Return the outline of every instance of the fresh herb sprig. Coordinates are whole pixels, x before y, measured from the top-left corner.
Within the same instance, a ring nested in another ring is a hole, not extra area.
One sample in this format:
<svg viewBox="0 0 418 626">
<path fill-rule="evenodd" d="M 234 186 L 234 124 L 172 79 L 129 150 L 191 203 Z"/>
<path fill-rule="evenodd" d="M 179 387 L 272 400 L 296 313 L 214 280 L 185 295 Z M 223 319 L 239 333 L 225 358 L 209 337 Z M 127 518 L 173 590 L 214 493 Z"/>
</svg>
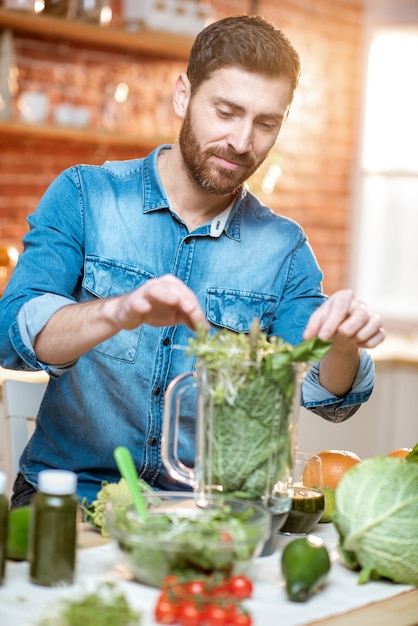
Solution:
<svg viewBox="0 0 418 626">
<path fill-rule="evenodd" d="M 199 361 L 203 363 L 208 373 L 216 373 L 217 387 L 214 392 L 219 401 L 226 400 L 230 405 L 234 404 L 239 387 L 259 376 L 265 376 L 270 379 L 275 379 L 280 385 L 284 366 L 293 363 L 309 363 L 321 360 L 331 347 L 332 343 L 316 338 L 302 342 L 294 346 L 278 337 L 268 338 L 267 334 L 259 330 L 259 321 L 255 319 L 248 334 L 237 333 L 224 329 L 212 335 L 201 325 L 197 326 L 195 338 L 189 340 L 188 355 L 193 354 Z"/>
</svg>

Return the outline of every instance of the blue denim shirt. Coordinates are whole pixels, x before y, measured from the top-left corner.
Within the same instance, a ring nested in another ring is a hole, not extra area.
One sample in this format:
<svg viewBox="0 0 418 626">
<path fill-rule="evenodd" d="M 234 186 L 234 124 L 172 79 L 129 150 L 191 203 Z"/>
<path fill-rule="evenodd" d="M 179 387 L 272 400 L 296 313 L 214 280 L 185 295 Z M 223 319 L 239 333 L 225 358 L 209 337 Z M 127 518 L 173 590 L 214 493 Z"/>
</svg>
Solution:
<svg viewBox="0 0 418 626">
<path fill-rule="evenodd" d="M 211 222 L 191 232 L 171 208 L 157 172 L 157 157 L 161 146 L 143 159 L 106 163 L 102 166 L 77 165 L 63 172 L 49 187 L 35 212 L 28 219 L 30 231 L 24 238 L 25 248 L 0 304 L 0 357 L 3 367 L 26 370 L 43 368 L 52 376 L 38 416 L 36 430 L 21 458 L 21 470 L 27 480 L 36 486 L 38 472 L 49 466 L 77 471 L 79 495 L 93 501 L 102 481 L 117 481 L 120 477 L 113 458 L 114 447 L 125 444 L 132 452 L 141 477 L 156 488 L 173 489 L 178 487 L 163 466 L 160 453 L 164 392 L 171 379 L 196 367 L 180 346 L 187 346 L 191 331 L 185 326 L 158 328 L 145 325 L 130 331 L 122 331 L 64 368 L 55 368 L 37 361 L 32 347 L 36 335 L 55 311 L 68 304 L 119 295 L 133 290 L 151 278 L 170 273 L 180 278 L 196 293 L 213 329 L 225 328 L 247 333 L 255 316 L 259 319 L 263 330 L 293 344 L 300 342 L 310 314 L 325 300 L 321 290 L 322 275 L 302 229 L 292 221 L 277 215 L 258 201 L 244 186 L 236 199 L 220 236 L 211 235 Z M 373 363 L 365 351 L 353 389 L 343 398 L 334 397 L 319 385 L 318 368 L 314 366 L 303 382 L 303 403 L 334 422 L 348 418 L 370 395 L 373 385 Z M 183 417 L 178 452 L 184 462 L 193 466 L 194 446 L 194 411 Z"/>
</svg>

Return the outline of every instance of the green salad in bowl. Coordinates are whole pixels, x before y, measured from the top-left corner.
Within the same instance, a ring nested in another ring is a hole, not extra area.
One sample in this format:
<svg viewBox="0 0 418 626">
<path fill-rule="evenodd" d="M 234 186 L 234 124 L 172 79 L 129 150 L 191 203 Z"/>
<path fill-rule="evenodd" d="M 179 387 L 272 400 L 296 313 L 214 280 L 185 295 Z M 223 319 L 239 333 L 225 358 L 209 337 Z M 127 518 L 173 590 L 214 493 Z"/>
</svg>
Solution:
<svg viewBox="0 0 418 626">
<path fill-rule="evenodd" d="M 113 499 L 107 503 L 105 513 L 105 527 L 136 581 L 159 588 L 167 575 L 176 575 L 183 579 L 209 574 L 220 573 L 226 576 L 244 572 L 254 558 L 258 556 L 270 532 L 271 515 L 266 508 L 251 502 L 231 499 L 218 495 L 200 497 L 192 492 L 156 492 L 143 494 L 147 507 L 147 516 L 143 520 L 137 513 L 129 498 Z"/>
</svg>

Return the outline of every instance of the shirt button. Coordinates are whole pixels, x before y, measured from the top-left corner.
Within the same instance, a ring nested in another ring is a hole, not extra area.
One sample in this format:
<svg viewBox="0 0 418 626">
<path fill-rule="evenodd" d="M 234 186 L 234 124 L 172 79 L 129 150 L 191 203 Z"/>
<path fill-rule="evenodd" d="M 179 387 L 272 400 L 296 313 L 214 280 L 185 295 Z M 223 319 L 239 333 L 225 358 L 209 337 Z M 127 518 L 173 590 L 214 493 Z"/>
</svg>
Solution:
<svg viewBox="0 0 418 626">
<path fill-rule="evenodd" d="M 152 438 L 149 443 L 150 447 L 155 447 L 157 443 L 157 438 Z"/>
<path fill-rule="evenodd" d="M 166 339 L 165 337 L 162 343 L 164 346 L 168 346 L 170 342 L 170 340 L 167 336 Z"/>
<path fill-rule="evenodd" d="M 161 392 L 161 388 L 159 387 L 157 387 L 154 391 L 154 396 L 159 396 Z"/>
<path fill-rule="evenodd" d="M 184 243 L 185 245 L 189 245 L 191 241 L 191 238 L 187 237 L 186 239 L 185 237 Z"/>
</svg>

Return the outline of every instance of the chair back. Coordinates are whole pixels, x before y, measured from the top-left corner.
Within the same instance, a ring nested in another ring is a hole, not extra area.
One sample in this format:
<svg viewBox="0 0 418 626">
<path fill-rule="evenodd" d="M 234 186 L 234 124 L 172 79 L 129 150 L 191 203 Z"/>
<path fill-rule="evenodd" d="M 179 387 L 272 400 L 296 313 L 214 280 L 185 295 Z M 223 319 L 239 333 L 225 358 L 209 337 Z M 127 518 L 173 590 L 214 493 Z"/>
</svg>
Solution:
<svg viewBox="0 0 418 626">
<path fill-rule="evenodd" d="M 13 476 L 17 475 L 19 468 L 19 460 L 24 448 L 34 429 L 36 417 L 44 395 L 47 386 L 47 382 L 5 379 L 2 386 L 3 394 L 3 401 L 6 421 L 9 428 L 11 461 L 10 464 Z"/>
</svg>

